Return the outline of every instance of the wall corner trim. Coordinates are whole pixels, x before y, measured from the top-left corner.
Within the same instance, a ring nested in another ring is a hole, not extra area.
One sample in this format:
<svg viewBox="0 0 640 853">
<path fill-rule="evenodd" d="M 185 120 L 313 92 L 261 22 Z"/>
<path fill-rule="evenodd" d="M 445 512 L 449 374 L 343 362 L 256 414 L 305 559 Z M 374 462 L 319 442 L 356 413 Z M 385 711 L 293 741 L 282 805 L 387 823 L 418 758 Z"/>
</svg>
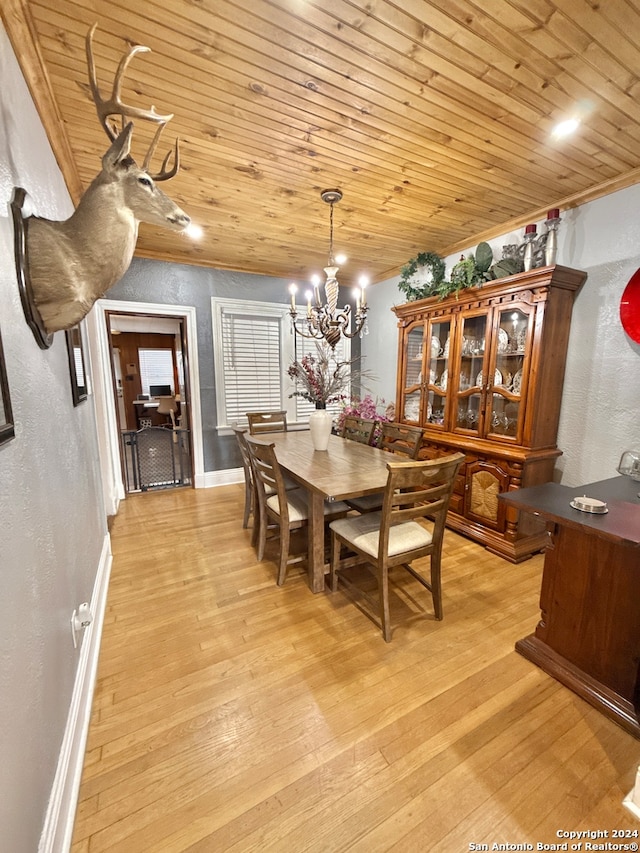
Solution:
<svg viewBox="0 0 640 853">
<path fill-rule="evenodd" d="M 634 815 L 637 820 L 640 820 L 640 766 L 637 772 L 634 789 L 623 799 L 623 806 L 629 810 Z"/>
<path fill-rule="evenodd" d="M 104 538 L 91 601 L 91 608 L 94 618 L 90 626 L 85 630 L 80 652 L 74 687 L 57 767 L 37 853 L 66 853 L 70 850 L 91 713 L 112 560 L 109 533 Z"/>
</svg>

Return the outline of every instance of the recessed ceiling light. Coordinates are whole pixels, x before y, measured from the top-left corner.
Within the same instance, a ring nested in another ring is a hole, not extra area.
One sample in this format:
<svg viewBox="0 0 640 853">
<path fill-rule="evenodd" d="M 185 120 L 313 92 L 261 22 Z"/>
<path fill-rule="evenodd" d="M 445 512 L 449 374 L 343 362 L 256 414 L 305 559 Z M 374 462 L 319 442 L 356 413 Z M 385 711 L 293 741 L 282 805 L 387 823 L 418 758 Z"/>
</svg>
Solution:
<svg viewBox="0 0 640 853">
<path fill-rule="evenodd" d="M 555 126 L 552 132 L 553 137 L 558 138 L 563 138 L 570 135 L 576 131 L 580 124 L 580 120 L 576 118 L 572 118 L 561 122 Z"/>
<path fill-rule="evenodd" d="M 197 224 L 191 223 L 185 230 L 185 234 L 189 237 L 196 240 L 202 238 L 203 234 L 203 228 Z"/>
</svg>

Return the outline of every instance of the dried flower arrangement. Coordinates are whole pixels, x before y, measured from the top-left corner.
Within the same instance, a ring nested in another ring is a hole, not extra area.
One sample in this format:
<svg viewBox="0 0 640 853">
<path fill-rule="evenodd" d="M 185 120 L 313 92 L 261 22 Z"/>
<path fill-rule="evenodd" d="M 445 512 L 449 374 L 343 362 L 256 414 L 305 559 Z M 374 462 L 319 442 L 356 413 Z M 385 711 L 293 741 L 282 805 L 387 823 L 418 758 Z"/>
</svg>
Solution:
<svg viewBox="0 0 640 853">
<path fill-rule="evenodd" d="M 358 376 L 363 377 L 364 373 L 355 374 L 351 367 L 357 359 L 341 361 L 336 360 L 330 346 L 323 342 L 316 343 L 317 355 L 305 355 L 299 360 L 294 361 L 288 368 L 288 376 L 295 381 L 297 389 L 288 396 L 293 397 L 297 396 L 315 404 L 317 408 L 325 408 L 327 404 L 341 401 L 347 398 L 345 392 L 349 387 L 352 380 Z"/>
</svg>

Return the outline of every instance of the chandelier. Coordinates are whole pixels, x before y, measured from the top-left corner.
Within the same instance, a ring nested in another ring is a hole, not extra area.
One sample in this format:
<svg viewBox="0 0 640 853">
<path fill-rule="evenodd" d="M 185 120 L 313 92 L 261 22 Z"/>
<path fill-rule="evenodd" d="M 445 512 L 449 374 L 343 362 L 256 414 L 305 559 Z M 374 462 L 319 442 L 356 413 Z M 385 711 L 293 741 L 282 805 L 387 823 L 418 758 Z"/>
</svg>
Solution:
<svg viewBox="0 0 640 853">
<path fill-rule="evenodd" d="M 325 339 L 333 350 L 342 336 L 349 338 L 368 333 L 367 320 L 366 287 L 368 280 L 363 275 L 359 281 L 359 288 L 355 291 L 356 303 L 356 311 L 352 314 L 351 305 L 346 305 L 341 309 L 337 308 L 339 289 L 337 278 L 338 271 L 333 252 L 333 223 L 334 205 L 342 199 L 343 195 L 339 189 L 328 189 L 321 192 L 321 199 L 330 205 L 330 236 L 328 264 L 324 269 L 326 280 L 324 287 L 326 302 L 321 301 L 319 276 L 312 276 L 313 291 L 309 290 L 305 293 L 306 301 L 306 315 L 301 325 L 296 322 L 298 314 L 296 303 L 297 284 L 293 283 L 288 287 L 291 298 L 290 312 L 293 328 L 297 334 L 307 338 Z"/>
</svg>

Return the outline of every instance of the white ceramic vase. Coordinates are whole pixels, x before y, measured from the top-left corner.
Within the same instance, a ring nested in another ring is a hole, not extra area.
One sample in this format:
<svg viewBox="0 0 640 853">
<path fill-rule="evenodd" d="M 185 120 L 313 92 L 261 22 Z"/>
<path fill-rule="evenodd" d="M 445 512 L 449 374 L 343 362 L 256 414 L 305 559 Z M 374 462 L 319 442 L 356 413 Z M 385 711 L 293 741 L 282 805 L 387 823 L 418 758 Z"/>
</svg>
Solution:
<svg viewBox="0 0 640 853">
<path fill-rule="evenodd" d="M 327 451 L 329 439 L 332 427 L 332 415 L 323 408 L 317 408 L 309 415 L 309 424 L 313 446 L 315 451 Z"/>
</svg>

